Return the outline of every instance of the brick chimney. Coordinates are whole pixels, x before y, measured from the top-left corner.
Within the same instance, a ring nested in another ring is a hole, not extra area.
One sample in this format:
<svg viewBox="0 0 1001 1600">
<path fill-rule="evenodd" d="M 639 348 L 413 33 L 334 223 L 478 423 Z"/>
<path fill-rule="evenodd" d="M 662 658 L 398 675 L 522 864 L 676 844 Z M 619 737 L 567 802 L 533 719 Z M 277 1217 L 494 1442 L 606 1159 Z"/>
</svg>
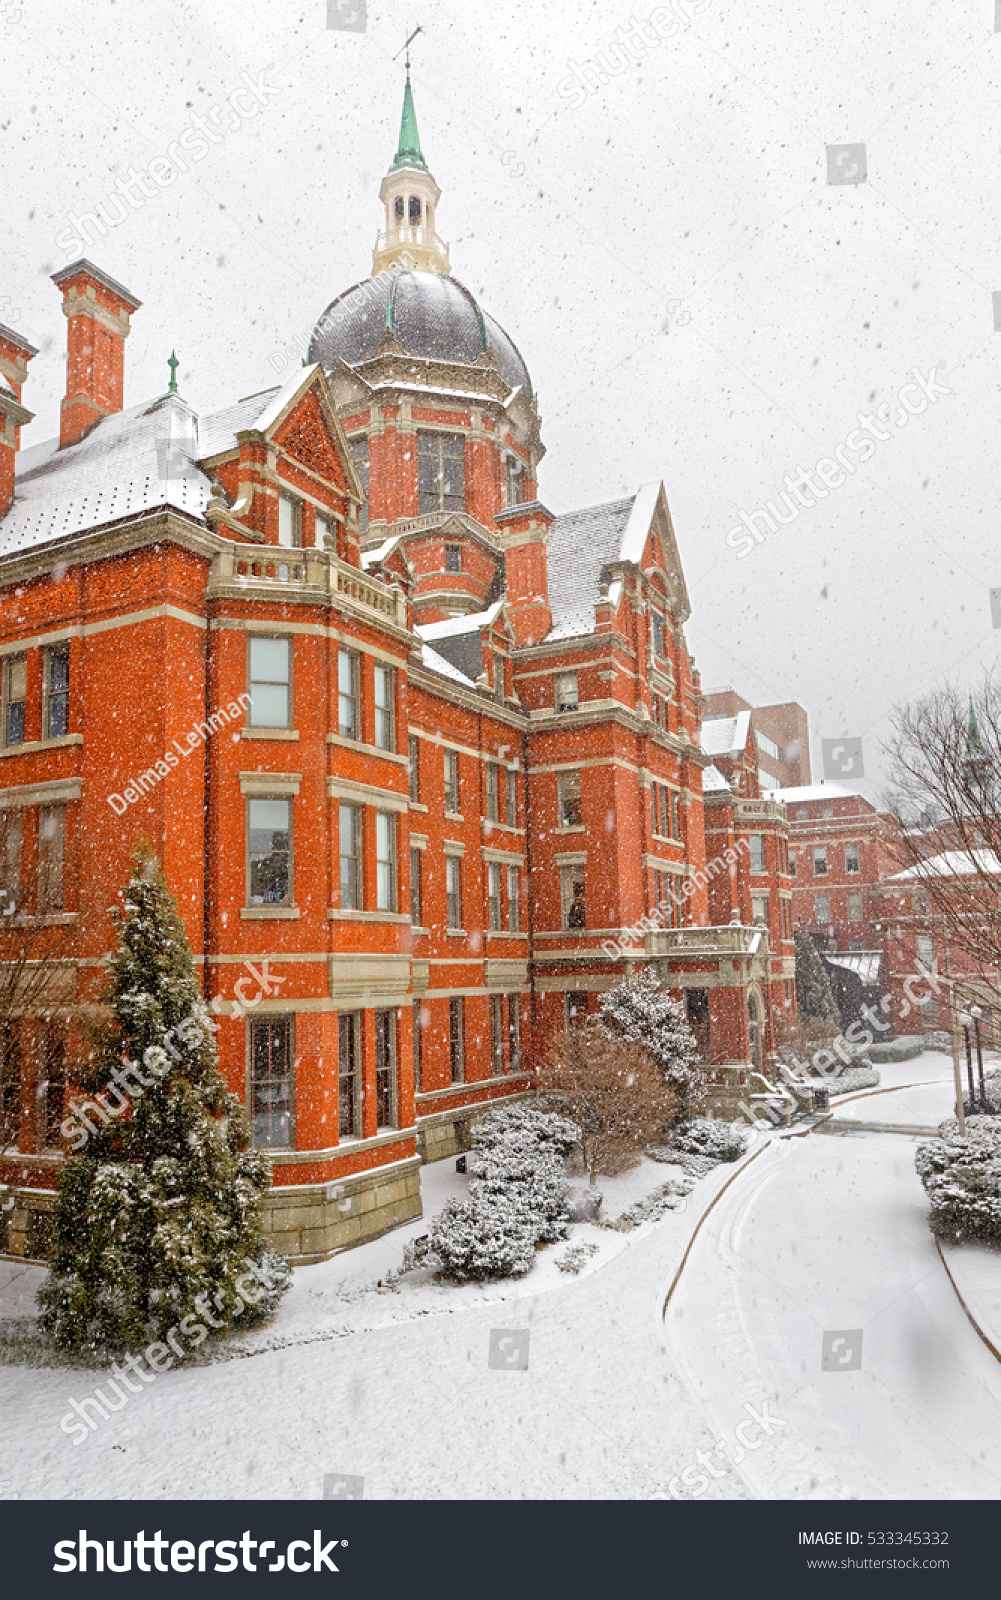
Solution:
<svg viewBox="0 0 1001 1600">
<path fill-rule="evenodd" d="M 537 500 L 498 511 L 494 517 L 505 558 L 506 607 L 518 647 L 535 645 L 544 638 L 553 624 L 548 594 L 547 542 L 553 514 Z"/>
<path fill-rule="evenodd" d="M 31 420 L 34 415 L 21 404 L 22 389 L 27 377 L 27 364 L 38 350 L 7 326 L 0 324 L 0 517 L 7 510 L 13 498 L 15 457 L 20 444 L 20 427 Z"/>
<path fill-rule="evenodd" d="M 142 305 L 121 285 L 85 260 L 78 260 L 51 277 L 63 292 L 63 311 L 68 320 L 66 392 L 61 405 L 60 444 L 61 449 L 80 440 L 99 419 L 123 410 L 124 342 L 130 331 L 130 315 Z"/>
</svg>

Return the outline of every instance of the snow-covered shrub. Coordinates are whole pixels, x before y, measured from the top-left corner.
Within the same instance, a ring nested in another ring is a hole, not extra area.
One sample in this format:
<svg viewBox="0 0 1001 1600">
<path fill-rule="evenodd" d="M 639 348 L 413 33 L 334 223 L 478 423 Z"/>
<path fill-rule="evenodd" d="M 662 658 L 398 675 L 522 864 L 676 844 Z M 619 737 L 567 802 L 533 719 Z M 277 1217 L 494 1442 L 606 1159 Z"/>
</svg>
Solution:
<svg viewBox="0 0 1001 1600">
<path fill-rule="evenodd" d="M 829 1080 L 828 1087 L 832 1097 L 843 1096 L 867 1088 L 878 1086 L 881 1080 L 879 1071 L 870 1064 L 846 1067 L 842 1072 Z"/>
<path fill-rule="evenodd" d="M 735 1162 L 746 1152 L 749 1134 L 739 1124 L 699 1117 L 679 1125 L 670 1143 L 664 1150 L 710 1158 L 713 1162 L 726 1163 Z"/>
<path fill-rule="evenodd" d="M 957 1122 L 952 1118 L 940 1125 L 939 1138 L 921 1143 L 916 1151 L 915 1164 L 929 1198 L 929 1225 L 935 1234 L 952 1239 L 977 1238 L 1001 1245 L 1001 1129 L 993 1118 L 975 1115 L 966 1120 L 966 1138 L 959 1137 Z"/>
<path fill-rule="evenodd" d="M 561 1272 L 575 1275 L 581 1272 L 588 1262 L 597 1251 L 598 1246 L 591 1242 L 583 1242 L 571 1246 L 560 1256 L 556 1257 L 556 1265 Z"/>
<path fill-rule="evenodd" d="M 430 1244 L 445 1277 L 458 1281 L 477 1280 L 523 1275 L 534 1265 L 535 1239 L 530 1219 L 516 1197 L 495 1193 L 489 1196 L 478 1195 L 466 1201 L 449 1200 L 432 1222 Z"/>
<path fill-rule="evenodd" d="M 600 996 L 600 1014 L 596 1024 L 609 1034 L 625 1041 L 639 1043 L 652 1057 L 675 1096 L 679 1115 L 691 1114 L 704 1093 L 704 1080 L 698 1065 L 699 1058 L 697 1042 L 687 1020 L 684 1005 L 663 988 L 649 968 L 643 968 L 633 978 Z"/>
</svg>

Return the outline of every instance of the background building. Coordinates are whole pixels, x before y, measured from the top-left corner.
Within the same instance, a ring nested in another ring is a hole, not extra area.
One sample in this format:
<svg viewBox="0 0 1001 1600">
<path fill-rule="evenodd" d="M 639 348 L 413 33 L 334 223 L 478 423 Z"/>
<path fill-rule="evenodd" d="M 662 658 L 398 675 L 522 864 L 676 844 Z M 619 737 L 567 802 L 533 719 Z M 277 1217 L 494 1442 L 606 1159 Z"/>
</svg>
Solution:
<svg viewBox="0 0 1001 1600">
<path fill-rule="evenodd" d="M 731 688 L 706 692 L 703 721 L 735 718 L 741 714 L 748 714 L 751 728 L 755 735 L 760 786 L 764 790 L 810 785 L 811 779 L 809 724 L 806 710 L 796 702 L 754 707 Z"/>
</svg>

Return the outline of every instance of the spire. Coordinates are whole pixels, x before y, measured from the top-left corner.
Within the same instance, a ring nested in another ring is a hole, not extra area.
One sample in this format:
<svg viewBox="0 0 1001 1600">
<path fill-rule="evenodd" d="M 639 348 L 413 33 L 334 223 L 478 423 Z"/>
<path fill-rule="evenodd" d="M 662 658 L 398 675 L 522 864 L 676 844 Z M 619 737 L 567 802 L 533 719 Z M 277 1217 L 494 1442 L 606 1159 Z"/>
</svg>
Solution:
<svg viewBox="0 0 1001 1600">
<path fill-rule="evenodd" d="M 416 169 L 422 172 L 428 172 L 421 149 L 408 63 L 404 93 L 398 149 L 390 171 L 396 171 L 402 168 Z"/>
<path fill-rule="evenodd" d="M 173 349 L 167 363 L 170 370 L 170 379 L 167 393 L 178 393 L 178 388 L 176 377 L 176 372 L 179 362 Z"/>
<path fill-rule="evenodd" d="M 373 256 L 373 276 L 393 267 L 447 274 L 450 270 L 447 244 L 437 236 L 435 218 L 440 191 L 426 164 L 421 147 L 410 75 L 410 45 L 423 28 L 417 27 L 397 54 L 405 53 L 406 75 L 398 147 L 393 161 L 381 185 L 380 197 L 385 207 L 385 230 L 378 235 Z"/>
</svg>

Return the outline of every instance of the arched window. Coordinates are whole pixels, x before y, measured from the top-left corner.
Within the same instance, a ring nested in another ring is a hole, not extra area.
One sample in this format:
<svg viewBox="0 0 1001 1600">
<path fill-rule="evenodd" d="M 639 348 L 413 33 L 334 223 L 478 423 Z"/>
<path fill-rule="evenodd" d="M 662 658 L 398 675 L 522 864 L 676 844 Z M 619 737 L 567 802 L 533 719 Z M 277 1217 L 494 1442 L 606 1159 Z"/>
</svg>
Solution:
<svg viewBox="0 0 1001 1600">
<path fill-rule="evenodd" d="M 404 213 L 404 201 L 402 196 L 398 196 L 395 201 L 395 214 L 398 219 L 402 220 Z"/>
<path fill-rule="evenodd" d="M 409 220 L 411 224 L 419 224 L 421 220 L 421 200 L 415 196 L 409 197 Z"/>
</svg>

